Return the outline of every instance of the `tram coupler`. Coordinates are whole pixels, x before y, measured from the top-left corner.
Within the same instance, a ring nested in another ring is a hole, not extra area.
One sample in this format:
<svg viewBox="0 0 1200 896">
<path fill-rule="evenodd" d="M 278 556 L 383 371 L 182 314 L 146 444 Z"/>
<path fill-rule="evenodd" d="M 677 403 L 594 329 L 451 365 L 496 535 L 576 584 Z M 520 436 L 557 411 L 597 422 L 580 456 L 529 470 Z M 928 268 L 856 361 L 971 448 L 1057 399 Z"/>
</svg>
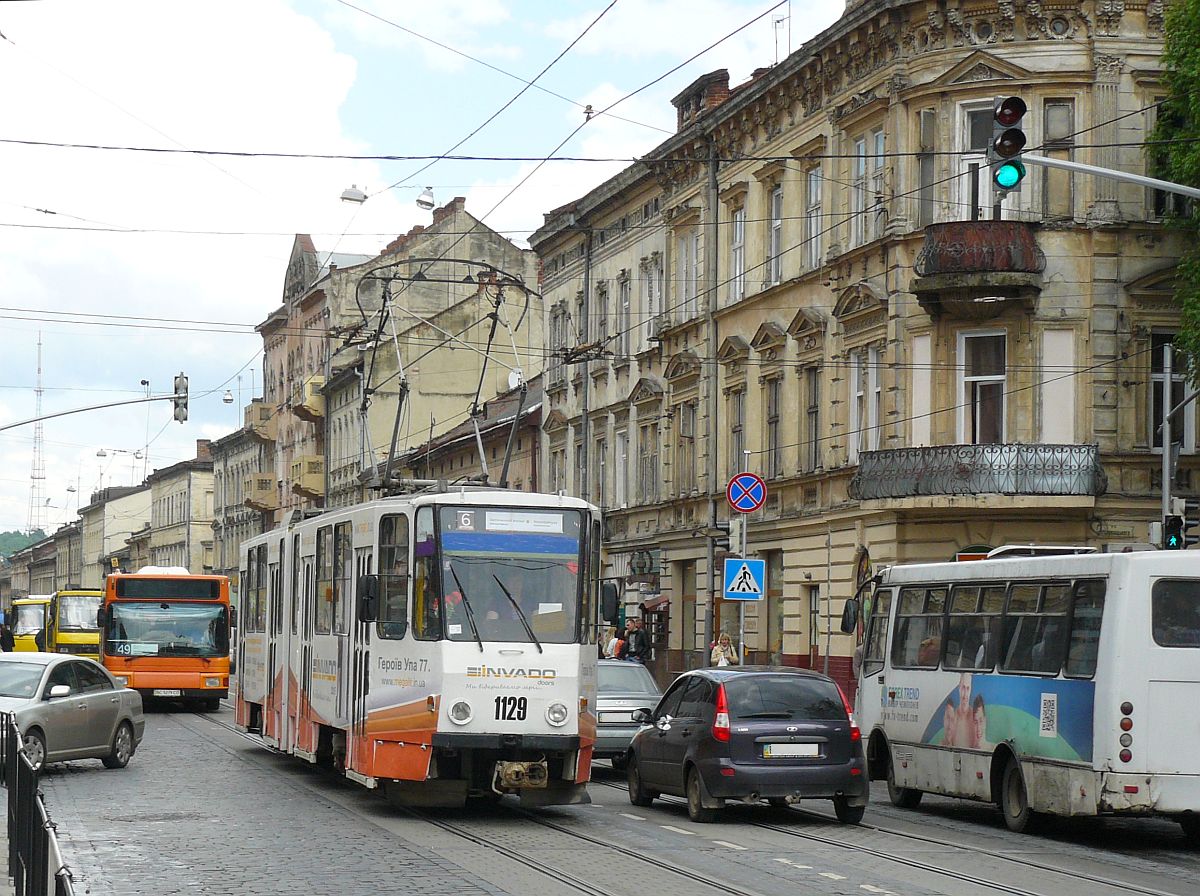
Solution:
<svg viewBox="0 0 1200 896">
<path fill-rule="evenodd" d="M 493 786 L 498 792 L 501 788 L 519 790 L 529 788 L 546 788 L 549 779 L 548 766 L 545 760 L 538 761 L 500 761 L 496 763 Z"/>
</svg>

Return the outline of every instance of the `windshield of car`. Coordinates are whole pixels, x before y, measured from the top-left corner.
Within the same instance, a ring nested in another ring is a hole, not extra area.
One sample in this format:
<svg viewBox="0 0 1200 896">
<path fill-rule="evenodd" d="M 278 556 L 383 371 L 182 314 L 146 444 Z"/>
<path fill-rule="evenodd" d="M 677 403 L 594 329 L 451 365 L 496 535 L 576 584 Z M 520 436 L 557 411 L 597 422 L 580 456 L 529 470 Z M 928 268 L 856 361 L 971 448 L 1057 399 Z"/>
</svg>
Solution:
<svg viewBox="0 0 1200 896">
<path fill-rule="evenodd" d="M 110 605 L 112 613 L 105 640 L 105 653 L 118 656 L 188 656 L 211 657 L 227 655 L 229 646 L 225 609 L 221 604 L 114 602 Z"/>
<path fill-rule="evenodd" d="M 577 640 L 577 620 L 581 585 L 580 574 L 582 519 L 580 512 L 541 509 L 446 506 L 439 509 L 442 554 L 442 604 L 445 609 L 445 638 L 456 641 L 515 641 L 533 643 L 571 643 Z"/>
<path fill-rule="evenodd" d="M 597 691 L 599 695 L 610 694 L 645 694 L 655 696 L 660 692 L 650 672 L 642 665 L 637 663 L 627 663 L 625 664 L 601 664 L 598 669 Z"/>
<path fill-rule="evenodd" d="M 36 633 L 44 627 L 44 604 L 19 604 L 14 607 L 16 613 L 13 627 L 14 635 L 27 635 Z"/>
<path fill-rule="evenodd" d="M 0 663 L 0 697 L 32 697 L 35 693 L 45 667 L 39 664 L 15 662 Z"/>
<path fill-rule="evenodd" d="M 836 685 L 832 682 L 799 675 L 737 675 L 724 682 L 731 719 L 774 718 L 804 720 L 846 720 L 847 715 Z"/>
<path fill-rule="evenodd" d="M 58 625 L 60 630 L 81 631 L 97 631 L 97 613 L 101 599 L 99 595 L 92 596 L 86 595 L 60 595 L 58 599 Z"/>
</svg>

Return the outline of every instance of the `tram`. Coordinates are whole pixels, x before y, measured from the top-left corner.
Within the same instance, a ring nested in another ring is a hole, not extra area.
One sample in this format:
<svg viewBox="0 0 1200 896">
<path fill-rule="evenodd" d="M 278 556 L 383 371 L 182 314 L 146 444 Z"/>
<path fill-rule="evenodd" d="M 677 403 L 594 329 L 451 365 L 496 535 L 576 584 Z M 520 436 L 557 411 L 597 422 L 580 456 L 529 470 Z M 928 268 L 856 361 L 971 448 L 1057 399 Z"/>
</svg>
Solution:
<svg viewBox="0 0 1200 896">
<path fill-rule="evenodd" d="M 595 729 L 600 511 L 580 499 L 483 487 L 457 488 L 386 497 L 300 519 L 243 542 L 240 559 L 242 603 L 235 721 L 275 750 L 332 767 L 368 788 L 379 788 L 398 806 L 462 806 L 467 800 L 516 794 L 526 807 L 586 802 Z"/>
</svg>

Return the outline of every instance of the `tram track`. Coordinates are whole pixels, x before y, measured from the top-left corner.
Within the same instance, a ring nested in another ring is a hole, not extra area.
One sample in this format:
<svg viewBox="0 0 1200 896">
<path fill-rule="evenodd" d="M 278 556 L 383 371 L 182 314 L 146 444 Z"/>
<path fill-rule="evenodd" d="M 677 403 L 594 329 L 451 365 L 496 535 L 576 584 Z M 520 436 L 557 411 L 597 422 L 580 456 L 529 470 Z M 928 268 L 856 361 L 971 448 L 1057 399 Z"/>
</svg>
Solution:
<svg viewBox="0 0 1200 896">
<path fill-rule="evenodd" d="M 1074 881 L 1090 883 L 1144 896 L 1180 896 L 1176 893 L 1073 870 L 1069 870 L 1047 863 L 1013 856 L 1004 852 L 868 823 L 859 823 L 859 828 L 922 843 L 948 848 L 1001 860 L 1029 869 L 1061 875 Z M 914 869 L 937 874 L 963 882 L 985 886 L 1015 896 L 1047 896 L 1040 893 L 1000 882 L 988 880 L 938 865 L 898 855 L 881 849 L 766 822 L 746 821 L 745 825 L 811 841 L 863 853 Z M 790 811 L 807 818 L 827 822 L 835 822 L 835 818 L 813 810 L 793 807 Z M 627 792 L 626 788 L 616 782 L 592 780 L 592 784 Z M 669 797 L 659 797 L 665 804 L 685 806 L 685 800 Z"/>
</svg>

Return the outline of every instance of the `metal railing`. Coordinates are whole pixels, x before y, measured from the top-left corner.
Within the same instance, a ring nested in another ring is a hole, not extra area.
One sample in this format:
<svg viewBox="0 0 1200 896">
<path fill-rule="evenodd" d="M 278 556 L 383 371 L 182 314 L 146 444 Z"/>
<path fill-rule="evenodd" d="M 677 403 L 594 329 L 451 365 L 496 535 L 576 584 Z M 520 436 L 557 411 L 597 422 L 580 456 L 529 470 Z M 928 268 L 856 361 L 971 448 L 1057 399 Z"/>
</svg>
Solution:
<svg viewBox="0 0 1200 896">
<path fill-rule="evenodd" d="M 7 790 L 8 873 L 18 896 L 74 896 L 73 876 L 69 868 L 63 863 L 53 824 L 48 816 L 41 793 L 37 787 L 37 776 L 21 746 L 20 736 L 13 715 L 0 712 L 0 781 Z"/>
</svg>

